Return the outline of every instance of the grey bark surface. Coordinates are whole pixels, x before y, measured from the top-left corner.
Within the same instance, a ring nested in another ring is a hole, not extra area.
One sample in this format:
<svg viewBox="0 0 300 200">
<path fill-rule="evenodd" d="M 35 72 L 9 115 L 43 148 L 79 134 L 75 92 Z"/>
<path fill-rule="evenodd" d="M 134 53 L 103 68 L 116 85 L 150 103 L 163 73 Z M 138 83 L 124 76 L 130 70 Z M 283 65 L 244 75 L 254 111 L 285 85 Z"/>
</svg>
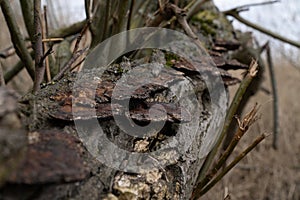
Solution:
<svg viewBox="0 0 300 200">
<path fill-rule="evenodd" d="M 220 88 L 213 91 L 208 91 L 207 84 L 197 71 L 193 65 L 198 65 L 202 72 L 212 78 L 221 75 L 225 84 L 229 85 L 238 82 L 225 70 L 246 67 L 236 62 L 231 62 L 228 52 L 239 48 L 239 42 L 235 40 L 232 26 L 220 12 L 214 7 L 213 11 L 203 11 L 192 21 L 193 29 L 198 30 L 197 34 L 206 47 L 210 48 L 210 57 L 195 58 L 192 54 L 188 59 L 194 62 L 189 64 L 186 60 L 179 59 L 171 62 L 172 70 L 170 70 L 170 60 L 166 54 L 151 57 L 153 70 L 151 76 L 158 84 L 149 84 L 135 91 L 132 95 L 132 108 L 129 114 L 133 121 L 143 126 L 153 120 L 153 123 L 166 122 L 163 128 L 158 130 L 148 130 L 153 132 L 149 136 L 139 137 L 131 135 L 116 124 L 112 115 L 113 108 L 121 116 L 126 114 L 121 102 L 126 101 L 126 96 L 117 96 L 117 102 L 111 107 L 111 95 L 116 83 L 127 70 L 133 69 L 140 64 L 147 63 L 146 59 L 137 60 L 111 65 L 103 75 L 96 69 L 86 69 L 81 74 L 69 73 L 56 83 L 46 85 L 34 96 L 28 94 L 20 100 L 21 117 L 29 129 L 27 150 L 19 169 L 12 172 L 5 179 L 6 183 L 0 190 L 0 199 L 131 199 L 189 199 L 193 190 L 199 170 L 222 124 L 228 103 L 227 91 Z M 136 173 L 133 169 L 126 172 L 122 168 L 130 169 L 131 164 L 126 157 L 120 154 L 116 161 L 118 168 L 109 167 L 103 160 L 108 159 L 111 152 L 107 153 L 108 157 L 98 160 L 82 141 L 90 137 L 99 135 L 99 125 L 103 129 L 104 135 L 96 140 L 97 147 L 92 150 L 97 152 L 104 149 L 107 140 L 125 151 L 150 155 L 141 157 L 141 161 L 150 163 L 151 170 L 147 169 L 143 172 Z M 176 94 L 184 93 L 184 86 L 187 80 L 193 84 L 197 102 L 189 99 L 179 113 L 179 107 L 176 101 L 176 95 L 168 89 L 172 88 Z M 165 107 L 166 116 L 159 116 L 159 109 L 154 109 L 158 117 L 153 118 L 148 114 L 148 110 L 154 103 Z M 122 84 L 122 94 L 126 94 L 126 89 L 134 85 L 136 77 L 131 77 L 131 82 Z M 195 137 L 191 137 L 180 133 L 180 124 L 191 132 L 196 132 Z M 147 79 L 151 75 L 142 68 L 136 68 L 138 73 L 144 75 L 138 79 Z M 174 47 L 183 51 L 188 47 L 178 41 L 174 41 Z M 217 101 L 219 113 L 215 113 L 216 108 L 211 99 L 211 94 Z M 214 70 L 208 67 L 211 63 L 215 63 L 219 68 Z M 75 122 L 80 122 L 82 130 L 78 130 Z M 212 89 L 218 83 L 211 81 Z M 192 120 L 194 126 L 188 126 Z M 161 165 L 155 165 L 156 160 Z"/>
<path fill-rule="evenodd" d="M 141 157 L 146 162 L 154 159 L 166 165 L 151 166 L 142 173 L 134 173 L 134 167 L 131 173 L 113 169 L 100 162 L 88 152 L 82 143 L 80 156 L 85 164 L 82 177 L 68 174 L 69 180 L 80 179 L 74 183 L 68 183 L 63 172 L 61 172 L 62 182 L 54 178 L 48 180 L 54 181 L 48 183 L 46 179 L 34 177 L 23 179 L 19 172 L 11 176 L 17 178 L 9 180 L 10 184 L 3 188 L 2 193 L 5 197 L 30 199 L 33 195 L 35 199 L 125 199 L 188 199 L 191 194 L 197 175 L 206 153 L 203 153 L 203 140 L 208 134 L 215 135 L 208 131 L 210 126 L 219 125 L 222 121 L 222 116 L 212 123 L 212 106 L 207 93 L 204 81 L 195 75 L 190 75 L 190 79 L 197 88 L 196 93 L 198 102 L 185 102 L 190 107 L 182 109 L 196 112 L 177 116 L 175 111 L 167 109 L 167 121 L 163 129 L 148 137 L 138 137 L 132 136 L 125 132 L 117 125 L 112 117 L 102 110 L 97 111 L 98 121 L 109 141 L 128 152 L 154 152 L 149 156 Z M 28 97 L 31 104 L 36 104 L 36 112 L 32 113 L 27 122 L 32 130 L 46 129 L 51 130 L 60 130 L 62 134 L 72 135 L 78 139 L 78 134 L 72 118 L 72 113 L 67 113 L 66 108 L 68 99 L 65 95 L 72 94 L 78 102 L 83 104 L 83 99 L 76 95 L 79 91 L 88 93 L 91 78 L 97 81 L 97 68 L 83 72 L 79 86 L 78 91 L 74 90 L 74 82 L 77 74 L 70 74 L 55 84 L 46 86 L 35 98 Z M 159 76 L 165 88 L 151 86 L 141 91 L 137 90 L 133 95 L 136 99 L 137 103 L 142 102 L 153 102 L 163 105 L 175 105 L 174 101 L 175 95 L 166 89 L 173 87 L 176 92 L 181 93 L 186 80 L 179 77 L 184 74 L 177 70 L 178 74 L 170 73 L 162 63 L 155 63 L 152 67 L 161 69 Z M 201 113 L 198 119 L 193 120 L 200 127 L 196 130 L 196 138 L 182 135 L 176 138 L 180 133 L 178 127 L 180 123 L 186 124 L 197 112 Z M 80 110 L 80 114 L 76 115 L 86 129 L 81 130 L 88 137 L 98 134 L 98 124 L 91 122 L 92 117 Z M 99 85 L 117 81 L 120 77 L 119 73 L 108 72 L 102 76 L 102 81 Z M 137 110 L 130 116 L 141 122 L 144 120 L 156 120 L 147 115 L 148 111 Z M 96 94 L 96 98 L 102 104 L 110 104 L 110 100 L 104 98 L 101 92 Z M 223 98 L 227 99 L 225 94 L 219 93 L 223 112 L 225 113 L 227 103 Z M 131 165 L 121 154 L 116 160 L 121 165 Z M 16 193 L 16 188 L 11 186 L 17 182 L 21 189 L 26 189 L 24 193 Z M 93 101 L 85 95 L 84 104 L 88 104 Z M 107 144 L 98 141 L 99 150 Z M 116 71 L 121 65 L 112 67 L 112 71 Z M 176 147 L 185 144 L 191 145 L 183 148 Z M 84 105 L 80 109 L 89 109 L 89 106 Z M 147 75 L 141 68 L 139 73 Z M 37 121 L 31 121 L 34 114 Z M 159 148 L 163 148 L 159 153 L 155 153 Z M 79 165 L 74 164 L 69 170 Z M 60 98 L 65 98 L 63 104 Z M 142 146 L 147 143 L 152 145 Z M 23 188 L 19 184 L 25 184 Z M 85 170 L 89 173 L 84 174 Z M 167 142 L 169 146 L 165 146 Z"/>
</svg>

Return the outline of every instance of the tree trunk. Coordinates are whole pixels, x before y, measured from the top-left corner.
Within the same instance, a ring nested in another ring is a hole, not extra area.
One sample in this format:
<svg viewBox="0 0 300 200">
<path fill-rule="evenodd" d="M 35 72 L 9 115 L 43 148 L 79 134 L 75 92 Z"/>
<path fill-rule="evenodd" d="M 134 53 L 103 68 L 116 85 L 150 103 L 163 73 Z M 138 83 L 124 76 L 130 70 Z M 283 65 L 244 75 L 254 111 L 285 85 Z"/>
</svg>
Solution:
<svg viewBox="0 0 300 200">
<path fill-rule="evenodd" d="M 233 78 L 223 69 L 241 68 L 243 64 L 227 59 L 228 52 L 239 48 L 239 42 L 235 40 L 231 24 L 214 6 L 212 11 L 202 11 L 194 18 L 193 27 L 204 44 L 210 48 L 209 54 L 204 53 L 200 58 L 190 54 L 188 59 L 164 51 L 156 50 L 149 56 L 131 61 L 125 59 L 118 64 L 111 65 L 104 71 L 100 69 L 87 69 L 80 73 L 69 73 L 56 83 L 46 85 L 34 97 L 30 94 L 22 98 L 20 108 L 24 122 L 29 128 L 27 150 L 16 171 L 8 172 L 4 179 L 6 183 L 0 191 L 0 199 L 189 199 L 196 182 L 199 171 L 217 136 L 224 120 L 228 103 L 227 90 L 216 80 L 221 75 L 225 84 L 236 83 L 237 79 Z M 179 41 L 174 41 L 174 48 L 180 51 L 185 51 L 187 47 Z M 123 75 L 131 71 L 134 75 Z"/>
</svg>

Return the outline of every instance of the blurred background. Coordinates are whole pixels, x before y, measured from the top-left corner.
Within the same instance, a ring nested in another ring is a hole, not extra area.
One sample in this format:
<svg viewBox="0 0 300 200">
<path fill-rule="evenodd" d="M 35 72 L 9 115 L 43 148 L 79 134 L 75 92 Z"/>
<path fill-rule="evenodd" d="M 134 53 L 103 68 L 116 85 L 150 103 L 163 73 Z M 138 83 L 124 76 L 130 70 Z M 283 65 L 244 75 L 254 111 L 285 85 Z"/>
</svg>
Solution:
<svg viewBox="0 0 300 200">
<path fill-rule="evenodd" d="M 300 51 L 296 48 L 271 38 L 252 29 L 238 22 L 234 19 L 230 18 L 236 28 L 245 31 L 251 31 L 255 35 L 257 40 L 261 45 L 268 41 L 270 41 L 277 82 L 279 101 L 279 119 L 280 123 L 279 142 L 279 147 L 276 151 L 272 147 L 272 137 L 269 137 L 252 152 L 213 189 L 201 199 L 223 199 L 225 194 L 230 194 L 231 199 L 242 199 L 281 200 L 283 199 L 300 200 L 300 104 L 298 101 L 300 98 Z M 300 0 L 282 0 L 281 2 L 265 5 L 250 7 L 249 11 L 242 12 L 241 16 L 272 31 L 291 39 L 300 42 Z M 55 29 L 60 28 L 81 20 L 85 19 L 84 4 L 84 0 L 63 1 L 59 0 L 44 0 L 42 5 L 47 5 L 49 20 L 49 29 Z M 245 111 L 249 111 L 256 101 L 261 105 L 260 113 L 261 117 L 242 140 L 237 150 L 241 151 L 246 148 L 255 137 L 262 133 L 272 134 L 272 125 L 273 121 L 272 110 L 272 95 L 259 91 L 257 95 L 250 100 L 251 104 Z M 33 86 L 25 80 L 30 79 L 24 69 L 21 74 L 15 79 L 9 83 L 9 86 L 14 88 L 21 94 L 25 94 Z M 223 11 L 242 5 L 264 1 L 240 0 L 214 0 L 219 9 Z M 1 11 L 0 14 L 0 25 L 1 29 L 0 38 L 0 51 L 12 45 L 9 37 L 10 37 Z M 26 35 L 24 24 L 21 19 L 21 9 L 17 0 L 11 0 L 16 15 L 19 16 L 19 24 L 24 35 Z M 0 60 L 5 72 L 18 61 L 15 56 Z M 263 87 L 271 91 L 269 72 L 266 70 Z M 231 92 L 235 91 L 236 87 L 232 87 Z"/>
</svg>

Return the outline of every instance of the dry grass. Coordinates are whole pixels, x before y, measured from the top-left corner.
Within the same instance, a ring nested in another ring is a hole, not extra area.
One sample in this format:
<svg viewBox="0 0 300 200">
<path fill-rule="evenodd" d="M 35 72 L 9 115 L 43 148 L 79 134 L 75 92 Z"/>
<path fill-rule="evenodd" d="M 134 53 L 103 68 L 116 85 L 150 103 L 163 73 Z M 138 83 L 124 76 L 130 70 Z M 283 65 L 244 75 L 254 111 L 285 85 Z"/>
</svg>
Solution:
<svg viewBox="0 0 300 200">
<path fill-rule="evenodd" d="M 214 188 L 201 199 L 205 200 L 209 199 L 216 200 L 224 199 L 224 194 L 228 192 L 232 200 L 244 199 L 249 200 L 255 199 L 256 200 L 299 200 L 300 198 L 300 121 L 300 105 L 298 102 L 300 95 L 300 85 L 298 82 L 300 79 L 300 70 L 289 66 L 286 62 L 277 63 L 275 71 L 278 82 L 279 104 L 280 130 L 278 150 L 272 149 L 272 135 L 269 137 L 243 160 Z M 262 106 L 260 111 L 261 115 L 261 119 L 255 124 L 242 140 L 237 149 L 240 153 L 257 135 L 263 132 L 272 133 L 272 97 L 267 95 L 260 91 L 256 96 L 252 98 L 247 110 L 256 102 L 260 103 Z M 269 81 L 267 77 L 264 83 L 264 87 L 270 88 Z"/>
</svg>

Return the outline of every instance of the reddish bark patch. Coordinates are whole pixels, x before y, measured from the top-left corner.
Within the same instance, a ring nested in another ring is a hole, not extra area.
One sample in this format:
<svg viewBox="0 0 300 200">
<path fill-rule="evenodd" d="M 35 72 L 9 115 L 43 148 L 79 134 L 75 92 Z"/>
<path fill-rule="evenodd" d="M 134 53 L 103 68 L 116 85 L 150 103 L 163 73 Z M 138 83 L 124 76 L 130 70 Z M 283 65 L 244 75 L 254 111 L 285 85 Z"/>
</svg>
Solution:
<svg viewBox="0 0 300 200">
<path fill-rule="evenodd" d="M 52 183 L 69 182 L 82 180 L 87 177 L 88 171 L 83 161 L 82 154 L 83 150 L 78 139 L 71 135 L 57 130 L 53 130 L 49 131 L 33 132 L 34 138 L 29 138 L 29 143 L 26 156 L 23 162 L 17 170 L 10 176 L 9 181 L 10 183 L 27 184 Z"/>
</svg>

